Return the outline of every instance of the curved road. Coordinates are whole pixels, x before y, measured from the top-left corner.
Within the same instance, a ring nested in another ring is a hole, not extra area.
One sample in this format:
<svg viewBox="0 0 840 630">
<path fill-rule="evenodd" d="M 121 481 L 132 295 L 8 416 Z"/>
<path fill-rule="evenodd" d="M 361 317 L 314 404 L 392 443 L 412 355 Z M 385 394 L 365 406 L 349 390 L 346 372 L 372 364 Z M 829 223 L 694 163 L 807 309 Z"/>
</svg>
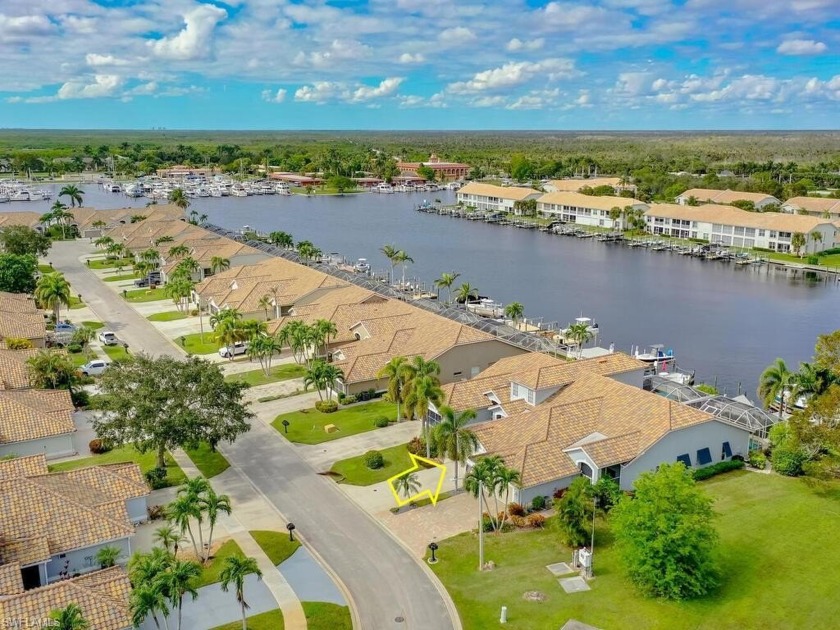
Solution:
<svg viewBox="0 0 840 630">
<path fill-rule="evenodd" d="M 361 630 L 399 629 L 410 628 L 420 630 L 459 630 L 461 625 L 451 600 L 435 577 L 421 565 L 377 523 L 340 491 L 332 481 L 315 473 L 296 452 L 294 447 L 261 421 L 253 421 L 251 431 L 223 450 L 230 463 L 288 520 L 294 522 L 306 541 L 326 562 L 348 589 L 355 605 Z M 167 355 L 180 358 L 184 355 L 150 323 L 96 277 L 78 258 L 88 251 L 77 242 L 54 242 L 49 258 L 102 321 L 134 350 L 141 350 L 150 355 Z"/>
</svg>

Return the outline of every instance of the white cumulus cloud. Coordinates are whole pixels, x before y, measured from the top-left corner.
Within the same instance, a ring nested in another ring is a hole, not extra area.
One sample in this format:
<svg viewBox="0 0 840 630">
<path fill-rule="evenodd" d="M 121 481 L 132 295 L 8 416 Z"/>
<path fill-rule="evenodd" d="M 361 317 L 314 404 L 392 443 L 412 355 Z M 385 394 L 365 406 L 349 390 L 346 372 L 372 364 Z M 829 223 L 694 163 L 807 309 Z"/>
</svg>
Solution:
<svg viewBox="0 0 840 630">
<path fill-rule="evenodd" d="M 283 103 L 285 100 L 287 94 L 287 90 L 281 88 L 276 91 L 268 90 L 263 90 L 261 95 L 262 100 L 272 103 Z"/>
<path fill-rule="evenodd" d="M 785 40 L 778 46 L 776 50 L 779 54 L 795 56 L 814 55 L 824 53 L 828 48 L 825 43 L 813 40 L 797 39 Z"/>
<path fill-rule="evenodd" d="M 115 96 L 122 86 L 124 81 L 119 75 L 109 74 L 98 74 L 93 77 L 94 81 L 90 84 L 83 81 L 70 81 L 63 84 L 59 89 L 57 94 L 57 98 L 62 100 L 67 99 L 79 99 L 108 97 Z"/>
<path fill-rule="evenodd" d="M 334 101 L 350 103 L 367 103 L 394 94 L 403 81 L 402 77 L 391 77 L 383 80 L 375 86 L 371 86 L 360 83 L 355 83 L 324 81 L 317 81 L 309 85 L 305 85 L 296 90 L 294 96 L 295 101 L 302 102 L 310 102 L 318 104 Z"/>
<path fill-rule="evenodd" d="M 425 61 L 425 57 L 419 53 L 414 54 L 408 53 L 402 53 L 399 58 L 399 62 L 402 64 L 407 64 L 422 63 Z"/>
<path fill-rule="evenodd" d="M 477 38 L 476 34 L 468 28 L 459 26 L 443 30 L 439 35 L 438 39 L 442 44 L 449 45 L 463 45 L 475 41 Z"/>
<path fill-rule="evenodd" d="M 226 18 L 228 14 L 224 9 L 211 5 L 199 5 L 198 7 L 184 14 L 184 27 L 178 34 L 149 43 L 155 54 L 160 57 L 175 60 L 191 60 L 206 57 L 210 52 L 213 32 L 217 24 Z"/>
<path fill-rule="evenodd" d="M 545 38 L 539 38 L 523 41 L 517 38 L 513 38 L 506 44 L 506 49 L 511 52 L 528 51 L 540 50 L 545 44 Z"/>
<path fill-rule="evenodd" d="M 353 93 L 352 102 L 364 102 L 391 95 L 396 91 L 404 79 L 401 77 L 391 77 L 383 80 L 376 86 L 359 86 Z"/>
<path fill-rule="evenodd" d="M 88 53 L 85 58 L 86 64 L 91 67 L 110 66 L 122 66 L 129 65 L 130 60 L 118 58 L 112 55 L 104 55 L 93 53 Z"/>
<path fill-rule="evenodd" d="M 8 16 L 0 12 L 0 40 L 5 39 L 14 39 L 24 37 L 47 35 L 54 31 L 54 26 L 50 20 L 43 15 Z"/>
<path fill-rule="evenodd" d="M 575 76 L 578 74 L 575 69 L 573 60 L 561 58 L 550 58 L 534 62 L 510 62 L 500 67 L 487 70 L 477 73 L 470 81 L 451 83 L 446 90 L 455 94 L 467 94 L 506 89 L 526 83 L 538 77 L 546 81 Z"/>
</svg>

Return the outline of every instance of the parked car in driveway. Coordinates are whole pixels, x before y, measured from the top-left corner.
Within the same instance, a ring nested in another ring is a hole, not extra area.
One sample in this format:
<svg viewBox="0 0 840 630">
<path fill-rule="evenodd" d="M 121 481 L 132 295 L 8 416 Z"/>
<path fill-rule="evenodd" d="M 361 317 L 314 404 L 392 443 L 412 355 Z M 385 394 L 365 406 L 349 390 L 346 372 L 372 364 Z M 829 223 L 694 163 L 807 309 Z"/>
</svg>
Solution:
<svg viewBox="0 0 840 630">
<path fill-rule="evenodd" d="M 104 373 L 104 372 L 108 367 L 109 363 L 100 359 L 96 359 L 84 364 L 80 369 L 83 375 L 88 376 L 98 376 Z"/>
<path fill-rule="evenodd" d="M 219 349 L 219 355 L 224 358 L 230 358 L 234 356 L 245 354 L 249 347 L 249 342 L 236 342 L 231 346 L 225 346 Z"/>
<path fill-rule="evenodd" d="M 98 338 L 101 343 L 105 345 L 118 345 L 119 341 L 114 332 L 110 331 L 104 331 L 98 334 Z"/>
<path fill-rule="evenodd" d="M 149 281 L 148 277 L 144 277 L 146 278 L 141 278 L 134 280 L 134 286 L 140 288 L 148 287 L 149 285 Z"/>
<path fill-rule="evenodd" d="M 67 332 L 72 333 L 76 331 L 76 326 L 68 322 L 60 322 L 55 324 L 54 332 Z"/>
</svg>

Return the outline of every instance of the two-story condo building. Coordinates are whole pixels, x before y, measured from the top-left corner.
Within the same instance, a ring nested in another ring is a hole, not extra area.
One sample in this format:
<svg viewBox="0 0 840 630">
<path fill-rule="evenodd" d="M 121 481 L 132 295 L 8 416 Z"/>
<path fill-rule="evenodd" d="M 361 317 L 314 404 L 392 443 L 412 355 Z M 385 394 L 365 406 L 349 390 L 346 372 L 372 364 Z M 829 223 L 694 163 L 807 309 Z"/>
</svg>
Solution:
<svg viewBox="0 0 840 630">
<path fill-rule="evenodd" d="M 675 202 L 681 205 L 689 205 L 693 203 L 702 204 L 710 203 L 713 204 L 731 204 L 738 201 L 748 201 L 752 202 L 755 208 L 760 210 L 770 205 L 778 205 L 781 203 L 779 199 L 767 194 L 727 190 L 705 189 L 696 188 L 687 190 L 680 195 L 676 197 Z"/>
<path fill-rule="evenodd" d="M 623 212 L 627 207 L 633 210 L 644 210 L 648 208 L 647 204 L 635 199 L 624 197 L 586 195 L 581 193 L 560 191 L 545 194 L 537 199 L 537 213 L 542 216 L 556 218 L 562 222 L 591 226 L 614 228 L 622 226 L 623 214 L 615 219 L 610 218 L 611 211 L 616 208 Z"/>
<path fill-rule="evenodd" d="M 475 182 L 470 182 L 459 190 L 456 194 L 457 202 L 482 212 L 505 213 L 513 213 L 516 202 L 539 198 L 541 193 L 531 188 L 519 187 L 507 187 Z"/>
</svg>

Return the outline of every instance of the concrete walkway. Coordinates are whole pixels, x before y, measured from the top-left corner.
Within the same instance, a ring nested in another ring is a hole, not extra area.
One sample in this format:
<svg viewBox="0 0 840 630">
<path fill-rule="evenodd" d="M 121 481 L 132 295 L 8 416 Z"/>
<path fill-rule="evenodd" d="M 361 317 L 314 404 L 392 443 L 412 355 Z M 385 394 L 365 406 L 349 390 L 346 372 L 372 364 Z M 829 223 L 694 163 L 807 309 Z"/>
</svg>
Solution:
<svg viewBox="0 0 840 630">
<path fill-rule="evenodd" d="M 215 490 L 230 497 L 232 509 L 231 515 L 222 514 L 219 520 L 221 525 L 236 542 L 246 556 L 254 558 L 263 574 L 262 579 L 283 613 L 286 628 L 296 630 L 305 630 L 307 626 L 305 615 L 299 600 L 290 585 L 250 534 L 251 530 L 272 530 L 284 533 L 285 525 L 262 498 L 251 490 L 248 483 L 232 468 L 210 480 Z M 172 455 L 189 479 L 201 474 L 184 451 L 178 450 Z"/>
<path fill-rule="evenodd" d="M 370 450 L 379 450 L 406 443 L 421 432 L 421 422 L 402 422 L 380 429 L 376 429 L 366 432 L 319 444 L 311 445 L 298 444 L 299 454 L 317 471 L 328 471 L 334 462 L 356 456 Z M 294 401 L 298 401 L 301 397 L 296 397 Z"/>
</svg>

